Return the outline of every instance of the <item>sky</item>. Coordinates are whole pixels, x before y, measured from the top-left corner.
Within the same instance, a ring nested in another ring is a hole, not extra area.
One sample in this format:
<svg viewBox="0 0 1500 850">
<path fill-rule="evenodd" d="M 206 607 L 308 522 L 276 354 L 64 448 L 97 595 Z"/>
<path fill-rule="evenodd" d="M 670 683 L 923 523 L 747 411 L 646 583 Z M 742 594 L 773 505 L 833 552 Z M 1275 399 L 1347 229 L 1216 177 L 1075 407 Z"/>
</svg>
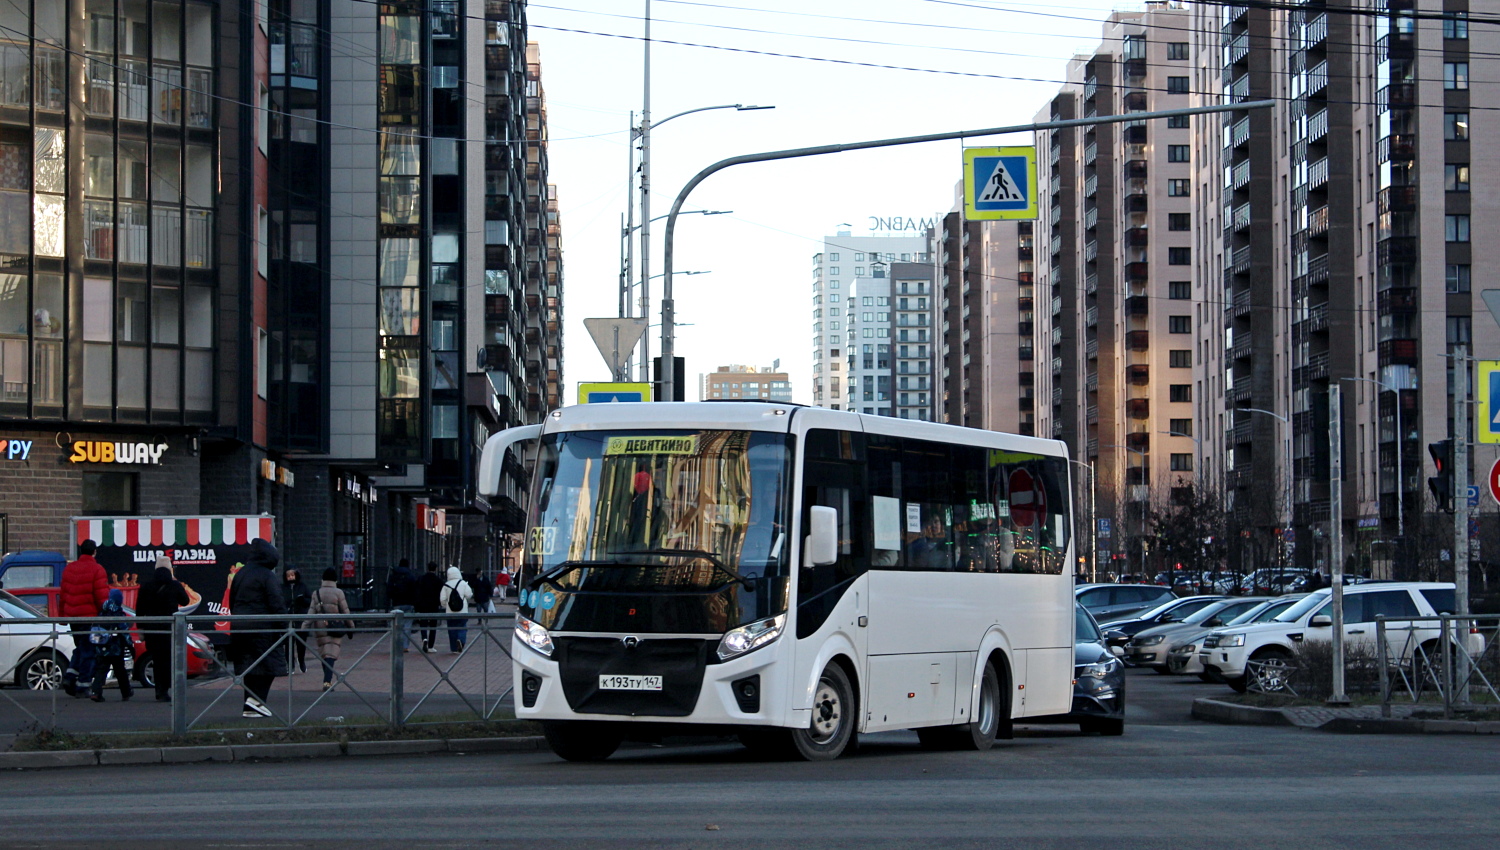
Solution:
<svg viewBox="0 0 1500 850">
<path fill-rule="evenodd" d="M 772 105 L 772 111 L 711 110 L 675 118 L 651 132 L 652 216 L 664 215 L 685 183 L 702 168 L 727 157 L 763 151 L 1029 123 L 1063 82 L 1068 58 L 1099 45 L 1102 22 L 1113 9 L 1140 9 L 1141 4 L 1070 0 L 1053 3 L 954 0 L 651 0 L 651 114 L 656 124 L 681 111 L 725 104 Z M 811 268 L 824 237 L 841 230 L 870 236 L 870 216 L 924 218 L 953 208 L 963 146 L 1031 143 L 1029 134 L 935 143 L 733 167 L 709 178 L 690 194 L 684 210 L 729 210 L 730 214 L 678 218 L 674 270 L 708 273 L 674 277 L 677 354 L 686 358 L 687 400 L 695 400 L 699 374 L 729 363 L 768 366 L 778 359 L 791 378 L 796 402 L 811 402 Z M 628 129 L 644 103 L 643 17 L 648 0 L 543 0 L 528 3 L 529 37 L 540 45 L 549 132 L 549 171 L 561 211 L 564 281 L 566 403 L 574 402 L 577 382 L 610 380 L 608 367 L 583 327 L 583 318 L 617 316 L 622 223 L 628 178 Z M 652 281 L 651 352 L 659 351 L 661 279 Z M 653 224 L 651 275 L 661 274 L 663 220 Z"/>
</svg>

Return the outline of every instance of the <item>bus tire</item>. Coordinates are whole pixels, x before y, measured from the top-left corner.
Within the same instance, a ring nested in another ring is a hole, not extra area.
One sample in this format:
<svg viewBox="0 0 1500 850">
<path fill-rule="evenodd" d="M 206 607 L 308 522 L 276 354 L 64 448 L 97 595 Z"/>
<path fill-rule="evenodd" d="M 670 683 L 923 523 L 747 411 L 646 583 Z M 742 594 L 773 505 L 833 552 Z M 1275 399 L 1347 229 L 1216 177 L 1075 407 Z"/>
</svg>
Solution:
<svg viewBox="0 0 1500 850">
<path fill-rule="evenodd" d="M 543 721 L 543 732 L 550 749 L 557 755 L 565 760 L 577 762 L 595 762 L 604 760 L 614 753 L 623 740 L 623 736 L 613 724 L 595 721 Z"/>
<path fill-rule="evenodd" d="M 997 737 L 1009 738 L 1011 725 L 1008 708 L 1002 699 L 1002 690 L 999 676 L 992 662 L 987 662 L 981 677 L 978 706 L 973 723 L 917 729 L 918 737 L 923 746 L 930 749 L 945 749 L 985 751 L 992 747 Z"/>
<path fill-rule="evenodd" d="M 853 688 L 844 669 L 838 663 L 830 663 L 821 674 L 815 689 L 811 720 L 806 728 L 792 730 L 790 736 L 792 744 L 799 756 L 808 761 L 828 761 L 838 758 L 851 743 L 858 716 L 858 710 Z"/>
</svg>

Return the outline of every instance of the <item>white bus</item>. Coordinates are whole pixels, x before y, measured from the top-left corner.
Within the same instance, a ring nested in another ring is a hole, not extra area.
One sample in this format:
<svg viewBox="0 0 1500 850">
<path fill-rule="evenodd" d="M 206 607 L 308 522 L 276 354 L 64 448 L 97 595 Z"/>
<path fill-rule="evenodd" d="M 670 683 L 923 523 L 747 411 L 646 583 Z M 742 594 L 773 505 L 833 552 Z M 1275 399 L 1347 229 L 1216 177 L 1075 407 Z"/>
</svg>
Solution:
<svg viewBox="0 0 1500 850">
<path fill-rule="evenodd" d="M 925 745 L 988 749 L 997 737 L 1009 737 L 1013 718 L 1067 713 L 1071 706 L 1073 659 L 1072 543 L 1067 452 L 1059 442 L 945 425 L 782 404 L 708 402 L 580 405 L 553 412 L 541 423 L 492 435 L 481 459 L 481 490 L 495 492 L 507 448 L 538 439 L 513 652 L 516 716 L 541 721 L 552 750 L 570 761 L 606 759 L 624 739 L 684 730 L 733 729 L 749 747 L 774 748 L 813 760 L 837 758 L 858 732 L 914 728 Z"/>
</svg>

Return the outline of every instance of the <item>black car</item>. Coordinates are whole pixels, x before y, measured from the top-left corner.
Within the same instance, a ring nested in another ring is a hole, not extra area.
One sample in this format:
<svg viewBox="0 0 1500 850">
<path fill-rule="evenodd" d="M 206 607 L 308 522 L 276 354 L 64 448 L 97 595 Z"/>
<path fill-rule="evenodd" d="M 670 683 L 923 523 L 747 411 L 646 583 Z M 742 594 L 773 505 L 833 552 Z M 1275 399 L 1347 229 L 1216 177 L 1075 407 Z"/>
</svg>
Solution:
<svg viewBox="0 0 1500 850">
<path fill-rule="evenodd" d="M 1169 623 L 1179 622 L 1192 613 L 1225 597 L 1210 595 L 1203 596 L 1175 598 L 1137 615 L 1124 619 L 1107 622 L 1101 625 L 1106 643 L 1110 647 L 1124 647 L 1131 637 L 1144 630 Z"/>
<path fill-rule="evenodd" d="M 1103 645 L 1102 636 L 1092 616 L 1082 606 L 1075 606 L 1075 684 L 1072 708 L 1069 714 L 1023 719 L 1022 723 L 1077 723 L 1084 733 L 1097 733 L 1108 736 L 1119 736 L 1124 730 L 1126 679 L 1123 663 Z"/>
</svg>

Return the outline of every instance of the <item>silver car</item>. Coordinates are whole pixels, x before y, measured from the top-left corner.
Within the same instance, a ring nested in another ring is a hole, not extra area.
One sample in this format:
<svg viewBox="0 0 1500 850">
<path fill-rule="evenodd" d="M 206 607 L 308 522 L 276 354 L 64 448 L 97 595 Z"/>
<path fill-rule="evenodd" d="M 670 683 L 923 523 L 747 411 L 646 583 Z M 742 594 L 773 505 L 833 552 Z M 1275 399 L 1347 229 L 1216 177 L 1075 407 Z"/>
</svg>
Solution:
<svg viewBox="0 0 1500 850">
<path fill-rule="evenodd" d="M 1205 671 L 1198 653 L 1204 642 L 1217 627 L 1186 636 L 1180 636 L 1167 655 L 1167 672 L 1174 674 L 1196 674 L 1205 682 L 1217 681 Z M 1225 626 L 1237 626 L 1270 621 L 1307 593 L 1293 593 L 1267 600 L 1225 623 Z"/>
<path fill-rule="evenodd" d="M 1226 624 L 1264 602 L 1269 601 L 1269 597 L 1246 597 L 1218 600 L 1189 614 L 1181 620 L 1142 630 L 1130 639 L 1125 648 L 1125 659 L 1128 664 L 1150 667 L 1158 673 L 1165 674 L 1169 672 L 1168 653 L 1179 644 L 1192 641 L 1202 634 Z"/>
</svg>

